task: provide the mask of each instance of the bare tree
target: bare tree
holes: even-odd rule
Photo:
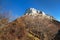
[[[2,11],[2,9],[0,9],[0,25],[7,24],[9,21],[11,16],[11,12],[9,11]]]

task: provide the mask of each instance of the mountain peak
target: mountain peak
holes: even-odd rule
[[[41,14],[45,15],[46,14],[42,11],[40,11],[34,8],[30,8],[26,10],[28,11],[24,14],[27,15],[34,15],[35,16]]]
[[[44,12],[36,9],[34,8],[29,8],[28,10],[27,8],[25,15],[29,15],[34,17],[37,16],[44,18],[53,19],[54,19],[53,16],[48,15]]]

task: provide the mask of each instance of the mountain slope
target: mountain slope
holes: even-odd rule
[[[60,23],[60,22],[59,22],[53,17],[48,15],[41,11],[37,10],[33,8],[30,8],[26,10],[28,11],[24,14],[26,15],[21,16],[23,17],[18,18],[12,22],[11,22],[7,24],[3,27],[0,28],[0,40],[58,40],[59,37],[57,36],[58,34],[59,29],[60,31],[60,24],[59,26]],[[57,39],[57,37],[58,37],[58,38]]]

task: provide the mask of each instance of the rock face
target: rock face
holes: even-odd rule
[[[47,15],[43,12],[35,9],[33,8],[29,8],[25,14],[25,15],[19,18],[18,18],[12,22],[11,22],[7,24],[3,27],[0,28],[0,40],[58,40],[59,36],[58,37],[60,28],[60,22],[59,22],[56,20],[51,16]]]

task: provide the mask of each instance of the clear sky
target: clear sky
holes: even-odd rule
[[[15,16],[15,18],[16,18],[23,15],[24,14],[26,9],[28,8],[32,8],[30,7],[35,8],[36,8],[36,9],[44,11],[45,13],[51,15],[57,19],[58,20],[60,20],[60,0],[0,0],[0,5],[3,9],[4,10],[10,11],[9,10],[11,11],[13,16]]]

